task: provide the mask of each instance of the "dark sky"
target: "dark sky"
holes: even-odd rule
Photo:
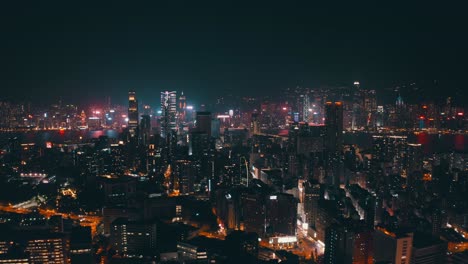
[[[468,36],[465,8],[442,1],[398,4],[394,1],[344,1],[318,5],[311,1],[173,1],[150,1],[146,4],[132,4],[138,1],[110,1],[106,3],[75,1],[2,1],[0,8],[0,84],[2,95],[8,99],[29,98],[41,100],[54,100],[60,96],[70,100],[81,100],[90,96],[101,98],[108,94],[122,100],[129,89],[135,89],[147,103],[156,102],[159,91],[167,89],[181,91],[195,98],[223,94],[227,91],[249,94],[260,94],[298,85],[313,87],[326,84],[350,83],[359,79],[365,87],[380,89],[405,81],[438,79],[442,90],[449,93],[467,87],[465,83]]]

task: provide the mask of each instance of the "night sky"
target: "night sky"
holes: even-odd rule
[[[318,1],[215,1],[150,1],[158,4],[135,4],[131,1],[119,4],[117,0],[105,3],[76,1],[51,2],[47,1],[2,1],[0,8],[0,100],[33,99],[52,101],[61,96],[66,100],[79,101],[91,97],[100,99],[109,94],[120,103],[129,89],[135,89],[146,103],[156,103],[161,89],[184,91],[193,98],[200,100],[205,96],[213,97],[228,92],[256,95],[298,85],[309,87],[324,85],[347,84],[359,79],[365,88],[382,90],[402,82],[438,80],[440,89],[447,93],[454,93],[466,88],[466,73],[468,38],[466,15],[463,6],[451,6],[446,1],[397,4],[393,1],[385,1],[334,3],[326,6],[312,3]],[[427,94],[436,94],[435,89]]]

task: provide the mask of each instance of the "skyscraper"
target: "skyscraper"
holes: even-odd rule
[[[332,224],[326,231],[325,254],[324,259],[324,263],[329,264],[341,263],[344,264],[369,264],[373,263],[373,254],[372,233],[370,229],[363,228],[357,223],[350,223],[346,224],[340,223],[342,224]]]
[[[342,102],[327,102],[325,106],[325,112],[326,146],[327,159],[326,166],[327,176],[331,185],[338,188],[340,184],[340,180],[342,172],[342,164],[341,160],[343,144],[343,106]]]
[[[337,224],[334,224],[329,227],[326,230],[325,250],[324,263],[328,264],[341,263],[345,263],[345,257],[346,235],[346,231],[344,227]]]
[[[173,181],[174,191],[175,191],[181,194],[189,194],[193,192],[193,188],[195,175],[195,170],[194,165],[191,161],[187,160],[177,160],[174,164],[173,177],[174,177]]]
[[[250,131],[252,135],[255,135],[260,133],[259,115],[258,113],[252,113],[251,118],[251,124]]]
[[[0,232],[0,252],[3,256],[0,263],[29,263],[58,264],[62,264],[69,263],[68,258],[69,258],[70,248],[69,240],[65,234],[61,233],[51,232],[47,230],[17,230],[2,226]],[[26,255],[20,258],[4,256],[3,254],[8,252],[9,248],[14,245],[18,245],[19,253],[27,253]],[[26,262],[25,259],[29,259]]]
[[[327,132],[326,131],[327,137],[327,150],[334,153],[337,152],[341,152],[343,141],[343,106],[342,102],[337,102],[333,103],[328,101],[325,106],[325,124]]]
[[[315,221],[317,216],[318,210],[318,201],[320,198],[320,184],[314,183],[313,183],[309,181],[304,184],[305,193],[304,196],[304,208],[306,219],[305,219],[309,226],[314,227],[315,227]]]
[[[181,96],[179,97],[178,112],[178,119],[179,123],[182,123],[186,121],[186,108],[187,106],[186,101],[186,97],[183,92],[181,92]]]
[[[136,98],[136,93],[133,91],[129,91],[129,95],[128,116],[128,126],[131,137],[133,137],[137,136],[138,127],[139,119],[138,106],[138,102]]]
[[[303,97],[303,101],[302,110],[303,116],[302,121],[309,123],[309,118],[310,110],[309,112],[310,107],[310,103],[309,96],[308,94],[304,94]]]
[[[146,256],[151,257],[156,255],[157,249],[157,224],[155,221],[143,222],[138,222],[130,221],[125,218],[119,218],[112,222],[110,238],[110,242],[117,253],[129,258],[133,258],[141,256]]]
[[[421,179],[422,177],[423,163],[423,156],[422,145],[420,144],[414,144],[408,143],[407,145],[406,166],[406,171],[407,185],[410,186],[414,186],[417,180]]]
[[[265,229],[267,233],[271,235],[275,234],[279,234],[289,236],[296,236],[297,212],[297,203],[295,199],[292,195],[284,193],[276,193],[268,196],[265,200],[266,213],[265,216]]]
[[[364,122],[362,121],[364,112],[362,108],[362,103],[360,83],[359,81],[355,81],[353,86],[352,93],[352,114],[351,127],[354,131],[355,130],[362,126]]]
[[[169,133],[177,129],[176,123],[177,107],[177,96],[176,91],[165,91],[161,93],[161,137],[166,138]]]
[[[201,112],[197,111],[196,114],[196,130],[199,132],[207,133],[208,137],[211,137],[211,112]]]
[[[151,119],[150,115],[142,115],[141,118],[140,130],[141,132],[141,143],[146,146],[147,145],[149,144],[151,133]]]

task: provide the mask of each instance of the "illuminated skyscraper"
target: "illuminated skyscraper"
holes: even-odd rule
[[[186,98],[183,92],[182,91],[180,98],[179,96],[178,113],[178,119],[179,123],[181,123],[185,122],[186,118],[186,106],[187,108],[186,102]]]
[[[405,168],[407,181],[407,186],[414,187],[417,181],[422,179],[423,163],[423,152],[421,144],[414,144],[408,143],[407,146],[406,164]]]
[[[309,96],[308,94],[304,94],[303,97],[303,103],[302,108],[303,118],[302,118],[304,122],[309,122],[309,114],[311,114],[309,110],[310,109],[310,105]]]
[[[352,91],[352,113],[351,128],[354,130],[358,128],[362,125],[363,122],[361,121],[363,112],[362,108],[362,104],[360,88],[360,83],[359,81],[355,81],[353,87],[354,85],[354,89]]]
[[[20,250],[19,252],[22,256],[23,251],[27,253],[27,255],[20,258],[8,257],[2,254],[0,258],[0,263],[10,263],[27,264],[31,263],[52,264],[63,264],[70,263],[68,259],[69,258],[70,248],[69,239],[62,233],[55,233],[44,230],[16,230],[4,227],[1,228],[0,235],[0,253],[7,253],[10,246],[17,245]],[[29,259],[26,262],[25,259]]]
[[[306,182],[304,185],[305,192],[304,193],[304,208],[306,219],[305,219],[307,224],[308,223],[310,227],[315,227],[315,221],[317,216],[318,210],[318,201],[320,198],[320,184],[310,182]]]
[[[362,92],[362,99],[363,101],[362,108],[364,115],[364,124],[366,127],[370,127],[374,125],[375,119],[374,115],[377,110],[376,90],[361,90]]]
[[[157,234],[157,223],[152,221],[144,222],[140,222],[130,221],[125,218],[119,218],[113,221],[111,226],[110,241],[113,248],[120,254],[126,257],[131,258],[142,256],[154,256],[157,251],[157,245],[158,241]]]
[[[173,187],[175,192],[182,194],[189,194],[193,192],[195,172],[194,165],[191,161],[187,160],[177,160],[174,165],[173,176]]]
[[[129,91],[129,96],[128,117],[128,126],[131,137],[135,137],[137,134],[139,119],[138,106],[138,102],[136,98],[136,93],[133,91]]]
[[[161,93],[161,137],[166,138],[169,133],[177,129],[176,123],[177,107],[177,98],[176,91],[165,91]]]
[[[346,264],[369,264],[373,263],[373,245],[372,232],[368,229],[357,226],[338,224],[333,224],[327,228],[326,233],[325,250],[324,263],[329,264],[341,263]]]

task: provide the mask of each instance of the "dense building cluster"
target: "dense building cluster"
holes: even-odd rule
[[[194,105],[184,93],[164,90],[152,105],[133,91],[128,92],[128,105],[119,106],[109,103],[88,110],[60,102],[46,110],[25,104],[0,103],[0,263],[48,264],[127,263],[362,263],[465,263],[468,257],[468,157],[465,144],[467,127],[464,108],[452,105],[451,101],[406,103],[397,92],[393,104],[379,104],[376,91],[362,88],[358,81],[348,87],[311,89],[299,87],[286,90],[284,96],[261,98],[222,96],[214,104]]]

